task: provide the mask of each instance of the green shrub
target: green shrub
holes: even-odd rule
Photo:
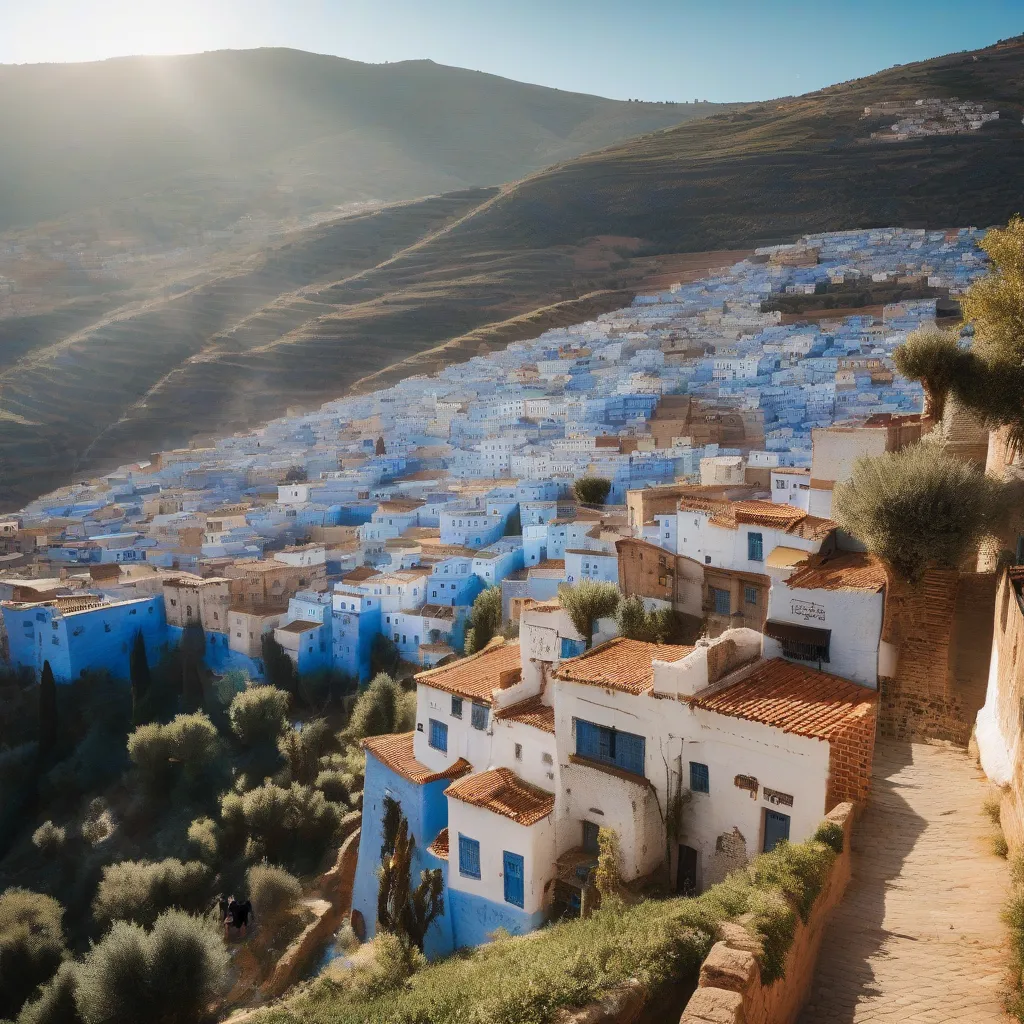
[[[338,768],[328,768],[318,772],[315,782],[315,787],[322,792],[327,800],[340,804],[347,804],[355,781],[349,773]]]
[[[51,980],[44,985],[38,999],[25,1005],[17,1018],[17,1024],[83,1024],[76,1005],[77,977],[77,965],[70,961],[64,961]]]
[[[390,676],[380,672],[356,701],[347,731],[350,737],[357,740],[368,737],[402,732],[411,729],[415,721],[415,693],[408,693]]]
[[[319,772],[321,758],[337,745],[337,740],[327,723],[322,719],[315,719],[305,723],[301,729],[290,729],[282,735],[278,741],[278,750],[285,762],[288,782],[297,782],[304,785],[313,785]]]
[[[209,864],[216,861],[219,850],[219,830],[217,824],[210,817],[201,817],[196,819],[190,824],[187,834],[188,839],[204,862]]]
[[[32,840],[33,844],[44,856],[53,857],[64,849],[66,841],[66,829],[57,825],[51,820],[47,820],[33,833]]]
[[[831,848],[837,855],[843,853],[845,837],[843,827],[834,821],[823,821],[814,833],[813,839]]]
[[[476,597],[471,608],[468,625],[465,636],[464,653],[469,655],[484,649],[494,636],[500,631],[502,622],[502,598],[501,587],[489,586]]]
[[[215,726],[205,714],[198,712],[193,714],[179,715],[166,725],[152,723],[139,726],[128,736],[128,751],[130,759],[136,766],[144,786],[154,795],[167,795],[180,769],[190,783],[194,783],[214,764],[219,754],[220,744]]]
[[[247,875],[249,898],[261,920],[273,922],[294,909],[302,895],[301,885],[297,878],[283,868],[267,864],[258,864],[249,868]]]
[[[603,505],[606,500],[611,489],[611,481],[605,478],[592,476],[584,476],[577,479],[573,485],[574,495],[579,503],[590,505]]]
[[[164,791],[169,787],[172,775],[173,740],[163,725],[152,723],[142,725],[135,729],[128,738],[127,745],[129,757],[138,770],[141,781],[146,788],[154,793]]]
[[[14,1018],[26,1000],[31,997],[38,986],[43,984],[53,976],[66,954],[62,923],[63,908],[51,897],[19,888],[9,888],[0,895],[0,1018]]]
[[[221,816],[226,840],[230,848],[236,850],[244,841],[246,854],[250,858],[266,858],[277,863],[294,864],[312,864],[320,858],[337,833],[344,809],[326,800],[323,793],[310,787],[293,784],[288,788],[266,783],[242,794],[230,793],[222,797]]]
[[[286,716],[291,698],[288,693],[270,686],[251,686],[234,697],[230,704],[229,715],[232,730],[244,746],[251,747],[274,744],[287,725]]]
[[[218,926],[210,920],[192,917],[180,911],[170,911],[160,916],[149,933],[136,924],[118,920],[104,938],[91,949],[77,971],[76,1003],[84,1024],[190,1024],[210,1019],[209,1006],[223,985],[229,960]]]
[[[102,926],[120,920],[150,927],[162,913],[173,908],[197,913],[202,911],[208,903],[209,870],[199,861],[182,862],[173,857],[158,862],[127,861],[105,866],[93,904],[94,917]]]

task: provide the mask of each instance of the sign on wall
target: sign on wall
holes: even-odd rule
[[[821,622],[825,622],[825,609],[822,605],[812,602],[793,600],[791,602],[791,614],[793,619],[801,619],[805,622],[817,621]]]
[[[774,805],[780,805],[792,807],[795,800],[792,795],[773,790],[764,786],[763,793],[764,799]]]
[[[751,798],[756,799],[759,788],[759,782],[757,778],[745,775],[736,775],[734,779],[734,783],[736,787],[751,793]]]
[[[553,661],[557,655],[557,632],[554,628],[537,626],[531,626],[527,631],[527,654],[529,658],[545,661]]]

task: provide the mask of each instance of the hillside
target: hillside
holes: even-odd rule
[[[331,398],[377,370],[457,339],[452,357],[544,327],[571,313],[578,299],[587,315],[622,302],[622,294],[694,266],[677,255],[784,241],[805,232],[891,224],[937,227],[999,223],[1024,206],[1024,43],[1020,41],[905,66],[806,96],[760,104],[674,127],[561,163],[505,188],[467,190],[329,223],[298,234],[186,294],[92,327],[82,307],[8,326],[0,382],[0,470],[3,501],[17,502],[83,473],[202,435],[253,425],[290,407]],[[865,105],[891,99],[953,96],[999,108],[1001,117],[975,132],[888,143],[869,139],[888,119],[862,117]],[[693,258],[704,268],[725,261],[719,254]],[[415,360],[392,372],[423,368]]]
[[[285,49],[214,52],[176,57],[131,57],[84,64],[0,66],[0,230],[87,212],[89,226],[145,240],[188,244],[191,231],[224,229],[249,213],[281,217],[360,200],[395,200],[512,180],[562,159],[714,111],[716,105],[631,103],[560,91],[424,61],[376,65]]]

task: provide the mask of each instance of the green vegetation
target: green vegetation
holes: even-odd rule
[[[208,904],[209,868],[198,861],[183,862],[173,857],[159,862],[139,861],[125,861],[105,866],[93,903],[93,915],[102,926],[117,921],[127,921],[151,928],[159,916],[167,910],[177,909],[200,914]]]
[[[1019,1021],[1024,1023],[1024,854],[1018,853],[1013,860],[1011,868],[1011,891],[1003,912],[1003,919],[1010,931],[1010,947],[1011,977],[1006,999],[1006,1010]]]
[[[605,478],[590,476],[583,476],[574,481],[573,488],[574,494],[578,502],[585,505],[604,505],[611,488],[611,482]]]
[[[933,328],[915,332],[893,355],[899,372],[922,383],[926,398],[926,411],[939,419],[948,393],[991,428],[1007,428],[1011,451],[1024,449],[1024,342],[1020,341],[1024,320],[1024,220],[1015,215],[1005,229],[990,230],[981,244],[993,260],[993,272],[972,284],[961,303],[966,324],[974,331],[972,349],[961,349],[954,334]]]
[[[416,707],[414,691],[405,691],[391,676],[381,673],[376,676],[358,698],[351,715],[348,732],[353,739],[360,740],[368,737],[408,731],[414,725]]]
[[[904,377],[921,382],[925,398],[923,418],[941,422],[948,396],[968,370],[969,354],[959,346],[958,334],[932,325],[919,328],[909,335],[906,342],[895,350],[893,358],[897,370]]]
[[[642,598],[636,595],[621,600],[616,616],[620,635],[630,639],[652,643],[684,643],[688,634],[686,624],[680,615],[669,608],[646,611]]]
[[[594,628],[598,619],[616,614],[622,595],[615,584],[588,580],[584,580],[572,586],[563,586],[559,588],[559,600],[572,621],[574,627],[585,640],[587,649],[592,645]]]
[[[476,598],[471,608],[468,625],[465,632],[464,654],[470,655],[483,649],[500,632],[502,620],[502,596],[500,587],[490,586],[483,590]]]
[[[281,867],[262,863],[251,866],[247,873],[247,882],[250,901],[259,909],[261,920],[273,926],[280,918],[292,912],[298,904],[302,894],[301,884],[296,877]]]
[[[17,881],[0,899],[0,1019],[16,1020],[23,1005],[26,1022],[74,1024],[121,1019],[92,1001],[96,993],[84,980],[89,971],[130,969],[141,948],[147,955],[182,945],[181,963],[187,967],[195,957],[195,930],[186,914],[205,914],[219,892],[251,893],[258,917],[268,924],[255,932],[241,965],[247,983],[260,984],[309,917],[294,888],[320,874],[332,860],[337,842],[354,826],[351,816],[361,799],[364,754],[346,728],[354,697],[328,701],[315,708],[270,686],[252,686],[243,678],[218,686],[201,660],[192,660],[204,707],[191,714],[179,713],[188,699],[182,667],[189,659],[174,649],[160,653],[143,700],[124,682],[90,674],[56,690],[56,742],[48,758],[39,757],[40,687],[21,677],[0,674],[0,720],[11,749],[0,751],[0,888]],[[138,985],[153,992],[151,1014],[138,1021],[198,1021],[206,1011],[161,1009],[164,967],[152,961]],[[161,714],[132,728],[133,711],[147,716]],[[80,958],[54,976],[68,952]],[[123,965],[98,959],[100,950]],[[404,709],[409,697],[399,688]]]
[[[274,746],[287,725],[286,716],[291,700],[290,694],[271,686],[252,686],[239,693],[232,699],[228,712],[232,731],[244,747]]]
[[[1004,484],[986,476],[966,462],[949,455],[933,444],[918,444],[873,458],[861,458],[856,461],[851,479],[835,487],[833,518],[906,581],[918,582],[928,568],[957,569],[983,538],[995,531],[1008,510],[1009,494]]]
[[[377,921],[381,931],[397,936],[404,946],[416,948],[422,954],[426,934],[433,921],[444,912],[443,877],[441,869],[423,870],[418,884],[413,888],[411,876],[411,862],[415,847],[415,837],[410,834],[408,821],[397,801],[390,796],[385,796],[383,803],[383,818],[381,856],[377,905]]]
[[[700,965],[716,939],[720,922],[740,918],[761,942],[760,966],[766,982],[780,977],[798,919],[805,916],[818,896],[836,856],[834,831],[825,826],[829,842],[814,839],[799,845],[782,844],[699,897],[612,903],[588,917],[549,926],[526,941],[500,939],[469,953],[419,967],[402,959],[400,942],[388,937],[371,962],[362,961],[355,970],[321,979],[291,1004],[258,1014],[258,1024],[403,1024],[416,1020],[438,1024],[550,1024],[567,1008],[581,1006],[633,977],[644,983],[654,1001],[672,991],[681,1005],[687,988],[695,986]]]
[[[0,1018],[13,1018],[38,986],[46,982],[55,972],[67,953],[62,925],[63,910],[57,901],[48,896],[18,888],[11,888],[0,894]]]
[[[137,925],[119,920],[76,968],[75,1003],[83,1024],[183,1024],[210,1020],[210,1003],[223,987],[229,960],[218,925],[211,920],[193,917],[179,911],[169,911],[159,917],[150,932]]]

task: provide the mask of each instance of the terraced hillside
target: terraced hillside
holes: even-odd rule
[[[278,219],[358,200],[389,201],[508,181],[568,157],[721,109],[718,105],[623,102],[522,83],[422,60],[376,65],[287,49],[259,49],[164,57],[132,57],[82,64],[0,66],[0,230],[79,213],[90,230],[162,244],[190,245],[199,231],[224,229],[251,212]]]
[[[937,227],[999,223],[1024,206],[1024,44],[1015,42],[895,69],[803,97],[756,105],[663,131],[561,164],[501,189],[473,190],[402,205],[309,231],[207,286],[110,323],[51,338],[21,357],[0,374],[0,500],[15,502],[66,480],[72,471],[88,472],[193,437],[258,423],[290,406],[315,404],[402,360],[398,372],[426,370],[439,358],[463,358],[479,347],[539,332],[547,322],[610,308],[646,281],[671,279],[683,253],[737,248],[790,239],[802,232],[888,224]],[[862,118],[863,106],[883,99],[954,95],[1000,108],[1001,117],[977,132],[892,144],[868,140],[885,121]],[[703,267],[726,262],[721,254],[696,258]]]

